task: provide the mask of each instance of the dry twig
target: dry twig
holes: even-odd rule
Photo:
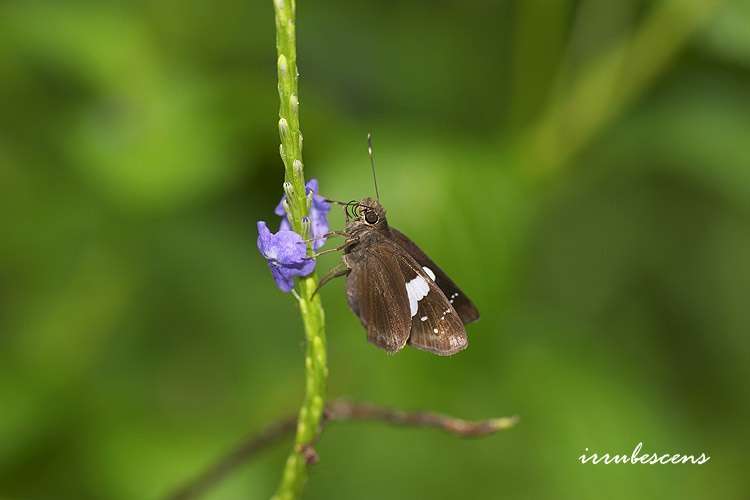
[[[511,427],[519,421],[517,416],[474,421],[466,420],[431,412],[408,412],[366,403],[357,403],[345,400],[335,400],[328,405],[324,412],[324,423],[335,421],[380,421],[397,426],[430,427],[437,428],[461,437],[482,437]],[[260,451],[294,432],[296,423],[296,415],[292,415],[271,425],[259,434],[248,438],[209,466],[195,477],[187,481],[173,493],[167,496],[166,500],[194,500],[220,482],[230,473],[253,458]],[[317,462],[318,457],[311,443],[301,450],[309,464]]]

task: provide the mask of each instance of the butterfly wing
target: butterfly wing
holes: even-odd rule
[[[402,349],[408,340],[412,324],[409,301],[404,285],[404,279],[399,262],[399,253],[394,251],[393,244],[382,240],[355,257],[346,255],[344,260],[356,258],[356,265],[346,262],[351,269],[347,279],[347,296],[350,307],[360,320],[367,331],[368,341],[389,352],[396,352]]]
[[[393,238],[421,267],[429,269],[435,278],[434,282],[440,289],[458,314],[462,322],[466,324],[473,322],[479,319],[479,312],[473,303],[445,273],[412,241],[401,232],[391,227],[390,230]]]
[[[468,342],[464,326],[459,315],[443,292],[437,285],[432,276],[424,270],[420,264],[409,255],[402,251],[399,255],[399,264],[406,283],[405,288],[406,294],[409,301],[411,320],[411,327],[408,343],[414,347],[439,355],[448,356],[467,348]]]

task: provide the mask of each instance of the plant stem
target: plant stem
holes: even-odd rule
[[[305,372],[306,382],[304,399],[298,415],[294,447],[287,459],[280,484],[274,496],[273,500],[288,500],[299,498],[307,478],[307,464],[303,451],[314,441],[317,436],[325,403],[326,381],[328,375],[324,323],[324,312],[319,294],[313,295],[318,283],[317,276],[313,274],[298,281],[296,289],[299,308],[303,321],[306,339]],[[311,199],[306,196],[302,157],[302,135],[300,131],[296,55],[295,0],[274,0],[277,51],[278,89],[280,101],[279,118],[279,127],[281,143],[280,152],[285,168],[284,190],[286,194],[286,211],[293,229],[305,239],[309,238],[310,224],[306,217],[309,212]],[[310,245],[308,251],[313,251]]]

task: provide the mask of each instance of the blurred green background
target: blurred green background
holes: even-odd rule
[[[346,308],[342,280],[324,289],[330,351],[330,394],[408,409],[430,409],[470,418],[519,414],[520,426],[488,438],[464,441],[437,431],[361,423],[331,424],[316,447],[322,460],[312,471],[306,498],[749,499],[747,468],[750,362],[750,4],[747,0],[605,1],[599,0],[411,1],[300,1],[297,10],[302,123],[307,176],[317,178],[327,196],[348,200],[373,193],[365,144],[366,132],[374,132],[381,195],[392,224],[410,235],[463,287],[482,311],[482,320],[469,328],[470,349],[448,359],[409,349],[391,357],[367,343],[357,318]],[[299,407],[303,388],[303,334],[294,302],[276,289],[256,247],[256,220],[279,223],[272,211],[280,196],[283,169],[279,156],[272,1],[3,1],[0,10],[0,499],[158,499],[254,430]],[[267,498],[275,488],[289,446],[287,441],[240,470],[204,498],[211,500]],[[627,454],[641,440],[647,452],[707,453],[713,458],[704,466],[580,465],[576,458],[585,450]],[[321,272],[336,264],[335,255],[320,259]],[[343,217],[336,211],[331,226],[341,227]]]

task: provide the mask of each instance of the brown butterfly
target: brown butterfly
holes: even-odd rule
[[[407,343],[419,349],[446,356],[451,355],[467,347],[468,342],[464,325],[478,320],[479,312],[472,302],[444,272],[414,243],[404,234],[388,225],[385,210],[378,200],[365,198],[347,203],[335,202],[345,206],[346,226],[344,231],[333,233],[345,237],[347,242],[336,250],[344,250],[343,262],[321,279],[320,286],[338,276],[347,275],[346,293],[349,305],[365,327],[369,341],[391,353],[401,350]],[[371,139],[368,135],[370,156],[372,161]]]

